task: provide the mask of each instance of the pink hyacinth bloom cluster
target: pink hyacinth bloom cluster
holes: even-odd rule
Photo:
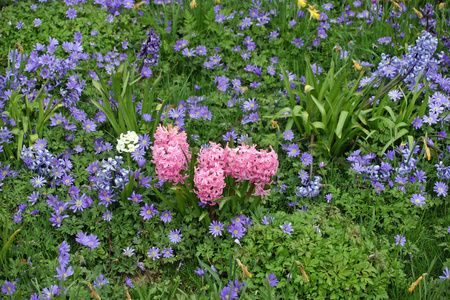
[[[204,203],[212,203],[222,197],[222,192],[226,185],[225,180],[225,169],[227,166],[227,154],[229,148],[224,149],[218,144],[210,141],[211,148],[202,149],[199,154],[197,160],[199,162],[199,166],[195,167],[194,182],[197,189],[195,192],[200,200]]]
[[[184,183],[184,179],[188,177],[188,174],[182,175],[180,171],[188,169],[188,162],[186,159],[190,160],[191,156],[189,152],[189,146],[187,142],[187,136],[185,132],[178,133],[179,129],[177,126],[173,127],[170,125],[166,128],[160,125],[157,129],[154,136],[155,140],[154,144],[151,148],[153,152],[153,158],[152,162],[155,163],[157,176],[161,180],[172,182],[175,184],[180,183]]]
[[[250,182],[255,184],[255,191],[254,196],[261,196],[262,199],[271,190],[264,190],[265,184],[272,184],[271,177],[276,175],[279,163],[277,153],[270,147],[271,151],[266,150],[256,151],[256,145],[249,146],[244,144],[231,150],[228,157],[228,171],[231,175],[234,178],[238,181],[249,180]]]
[[[248,146],[243,144],[234,149],[227,146],[224,150],[217,143],[210,142],[212,148],[204,149],[199,153],[198,159],[199,165],[195,170],[194,182],[198,190],[194,191],[203,203],[209,203],[213,204],[214,201],[221,198],[223,190],[225,186],[225,177],[230,175],[239,182],[247,180],[255,184],[255,193],[252,195],[264,197],[271,190],[264,190],[265,184],[271,184],[271,177],[276,175],[278,167],[278,159],[277,155],[273,149],[269,152],[266,150],[256,151],[256,145]]]

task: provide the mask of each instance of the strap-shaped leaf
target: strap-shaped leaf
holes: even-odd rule
[[[324,107],[315,97],[311,95],[311,98],[319,111],[321,115],[322,123],[323,121],[326,125],[327,119],[327,113]]]
[[[177,208],[176,206],[161,194],[157,189],[157,188],[152,185],[152,187],[153,189],[160,199],[172,208],[176,210]]]
[[[342,133],[345,123],[346,125],[347,118],[349,114],[348,111],[342,111],[340,114],[338,123],[335,130],[336,135],[341,139],[342,137]]]
[[[391,107],[387,106],[382,107],[388,112],[391,117],[393,121],[397,120],[397,116],[394,112]]]
[[[0,259],[2,264],[4,263],[6,258],[6,254],[8,250],[11,246],[16,236],[21,230],[22,229],[17,229],[11,236],[7,242],[6,243],[7,233],[7,225],[5,225],[4,239],[3,242],[4,244],[0,252]]]
[[[110,109],[108,110],[107,106],[104,106],[102,105],[97,101],[93,99],[91,99],[91,102],[100,110],[104,113],[111,124],[113,128],[117,135],[119,135],[122,133],[124,133],[119,125],[116,120],[116,117]],[[107,99],[106,100],[109,104],[109,100]],[[103,103],[105,103],[105,99],[104,98]]]

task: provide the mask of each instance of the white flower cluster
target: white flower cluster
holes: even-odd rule
[[[120,137],[117,142],[117,147],[116,147],[119,153],[126,152],[132,153],[133,152],[140,146],[138,144],[139,138],[135,131],[128,131],[127,134],[121,134]]]

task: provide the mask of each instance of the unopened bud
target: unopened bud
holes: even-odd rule
[[[307,93],[314,89],[315,88],[310,85],[305,85],[305,93]]]

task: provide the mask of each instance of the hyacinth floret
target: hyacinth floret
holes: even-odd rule
[[[147,32],[147,38],[142,44],[140,51],[136,56],[140,59],[143,59],[143,63],[145,67],[155,66],[158,65],[160,55],[159,50],[160,52],[161,41],[159,37],[155,32],[154,28],[151,28],[151,30]]]
[[[416,166],[417,160],[417,158],[415,158],[411,155],[418,152],[418,145],[415,145],[412,154],[407,143],[406,147],[402,146],[397,149],[397,152],[401,154],[403,159],[401,163],[399,165],[395,170],[398,174],[403,175],[408,174],[417,168]]]
[[[214,201],[220,199],[225,185],[225,177],[231,175],[238,183],[247,180],[255,185],[255,192],[251,195],[264,197],[271,190],[264,190],[266,184],[271,184],[271,177],[276,175],[278,167],[278,157],[271,147],[271,153],[266,150],[256,151],[256,145],[250,146],[243,144],[235,148],[229,148],[228,144],[224,150],[219,144],[210,141],[210,147],[201,149],[198,158],[199,166],[195,168],[194,182],[197,188],[195,192],[199,198],[204,203],[214,204]]]
[[[126,152],[131,153],[135,151],[139,146],[139,138],[135,131],[129,131],[125,134],[121,133],[119,138],[117,142],[117,150],[119,153]]]
[[[450,178],[450,167],[448,167],[444,166],[442,161],[440,161],[438,165],[437,163],[435,166],[437,170],[437,177],[442,180],[449,180]]]
[[[361,156],[360,154],[361,150],[358,150],[353,153],[346,159],[352,163],[351,170],[355,171],[356,173],[364,175],[364,180],[368,180],[373,183],[382,182],[387,182],[393,173],[395,172],[402,176],[408,174],[417,169],[416,162],[417,164],[417,158],[413,157],[412,154],[416,154],[419,150],[418,146],[415,145],[412,152],[409,148],[408,143],[404,146],[400,146],[396,151],[396,153],[400,154],[402,159],[394,170],[390,163],[383,161],[379,164],[372,164],[371,161],[376,156]]]
[[[26,168],[40,175],[46,177],[50,181],[55,180],[59,183],[61,177],[66,176],[73,166],[69,159],[64,159],[61,154],[59,157],[49,152],[47,149],[37,150],[32,147],[26,148],[28,147],[23,146],[21,153],[21,158],[24,163]]]
[[[256,145],[249,146],[242,143],[242,145],[230,150],[231,150],[228,155],[228,166],[225,171],[227,175],[230,175],[238,181],[249,180],[250,182],[255,184],[255,195],[260,195],[261,197],[269,191],[264,189],[264,185],[272,183],[271,177],[276,175],[279,163],[278,162],[278,157],[275,151],[270,147],[271,151],[269,152],[265,149],[260,151],[256,150]]]
[[[320,192],[322,177],[318,176],[314,176],[314,180],[312,180],[308,183],[301,187],[297,187],[296,190],[296,195],[301,198],[312,198],[317,196]]]
[[[391,57],[384,53],[381,55],[382,59],[378,66],[377,70],[373,73],[368,81],[372,81],[379,77],[386,77],[391,79],[399,75],[405,77],[403,80],[411,90],[415,86],[417,77],[424,75],[427,80],[430,80],[436,76],[440,61],[436,59],[433,56],[437,48],[438,43],[438,39],[426,31],[422,31],[421,36],[416,41],[415,45],[410,45],[408,48],[408,53],[401,58],[397,57]]]
[[[179,127],[170,125],[166,128],[160,125],[157,129],[154,136],[155,140],[154,144],[151,148],[153,152],[153,158],[152,163],[156,164],[156,172],[159,179],[164,181],[173,182],[173,184],[184,183],[184,180],[189,176],[186,174],[181,174],[182,170],[188,170],[188,162],[191,158],[191,154],[189,152],[189,146],[187,142],[187,136],[184,131],[179,133]]]
[[[96,180],[93,185],[94,188],[98,190],[103,191],[111,192],[115,189],[123,190],[126,185],[129,181],[130,169],[120,168],[123,163],[123,159],[121,156],[117,156],[114,158],[109,157],[107,160],[103,159],[100,166],[95,173]]]
[[[225,169],[227,165],[229,148],[223,149],[218,143],[210,142],[211,148],[203,148],[200,152],[197,159],[199,163],[199,167],[195,167],[194,182],[197,189],[194,191],[203,203],[213,203],[222,197],[222,192],[226,185],[225,180]]]

